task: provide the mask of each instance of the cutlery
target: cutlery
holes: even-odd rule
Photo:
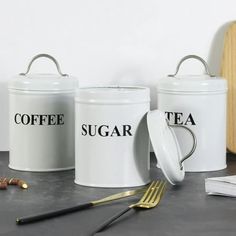
[[[64,208],[57,210],[29,216],[17,218],[16,221],[17,224],[21,225],[30,223],[55,217],[63,215],[81,210],[89,208],[95,206],[112,201],[132,196],[141,193],[145,192],[147,190],[147,186],[143,188],[138,189],[134,190],[131,190],[119,193],[97,200],[82,204],[77,205],[72,207]]]
[[[153,208],[158,205],[163,195],[165,188],[166,182],[164,181],[153,181],[150,185],[146,192],[144,194],[142,198],[135,204],[133,204],[129,206],[128,207],[112,217],[99,226],[92,234],[93,235],[104,230],[105,228],[117,219],[132,209],[136,208],[147,209]]]

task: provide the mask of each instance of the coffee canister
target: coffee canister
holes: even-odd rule
[[[176,73],[160,80],[157,87],[157,100],[158,108],[165,112],[167,118],[172,125],[183,125],[190,128],[195,133],[198,144],[191,158],[185,161],[185,170],[193,172],[210,171],[220,170],[226,168],[226,106],[227,84],[225,79],[211,75],[207,63],[201,58],[195,55],[190,55],[183,58],[179,63],[176,70]],[[178,75],[178,72],[181,65],[186,59],[196,59],[202,62],[207,73],[203,75]],[[186,153],[189,148],[191,140],[188,134],[183,132],[179,129],[175,129],[176,135],[183,153]]]
[[[150,98],[149,89],[144,87],[125,87],[114,86],[110,87],[99,87],[81,88],[77,90],[75,101],[75,129],[76,133],[75,138],[75,183],[86,186],[105,187],[130,187],[143,185],[149,182],[149,138],[146,120],[146,114],[150,108]]]
[[[77,80],[74,78],[65,74],[62,74],[58,63],[53,57],[47,54],[39,54],[32,59],[29,65],[26,73],[22,73],[9,82],[9,99],[10,141],[10,154],[9,167],[16,170],[29,171],[54,171],[70,169],[74,168],[74,95],[77,84]],[[29,74],[32,63],[37,59],[42,57],[50,59],[55,63],[59,74]]]

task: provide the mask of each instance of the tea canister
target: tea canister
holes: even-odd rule
[[[159,109],[165,112],[167,118],[172,125],[183,125],[190,128],[195,133],[198,143],[197,147],[193,155],[185,163],[185,170],[190,172],[213,171],[226,168],[226,106],[227,84],[225,79],[211,75],[207,63],[201,58],[195,55],[190,55],[183,58],[177,66],[176,73],[160,80],[157,87],[157,99],[158,109]],[[177,75],[181,64],[188,59],[196,59],[202,62],[206,71],[206,75]],[[189,150],[190,142],[188,134],[183,132],[179,129],[174,129],[182,151],[184,154]]]
[[[56,171],[70,169],[74,168],[74,95],[77,84],[77,80],[74,78],[65,74],[62,74],[58,63],[53,57],[47,54],[39,54],[32,59],[29,65],[26,73],[22,73],[9,82],[9,99],[10,141],[10,154],[9,167],[16,170],[29,171]],[[59,75],[55,74],[28,74],[32,64],[37,58],[45,57],[52,60],[56,65]]]
[[[82,88],[78,89],[75,100],[75,170],[75,183],[86,186],[105,187],[126,187],[143,185],[149,183],[149,138],[146,120],[146,114],[150,108],[150,100],[149,89],[144,87],[126,87],[113,86],[109,87],[96,87]]]

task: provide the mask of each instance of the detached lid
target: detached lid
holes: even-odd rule
[[[145,87],[131,86],[126,86],[122,87],[118,86],[111,86],[107,87],[89,87],[79,88],[76,92],[76,96],[75,100],[78,102],[83,103],[93,103],[110,104],[141,103],[145,103],[150,101],[150,92],[149,88]]]
[[[194,55],[189,55],[185,57],[181,59],[181,60],[177,66],[175,74],[171,75],[170,75],[166,78],[161,79],[158,83],[158,88],[157,86],[158,91],[164,91],[169,92],[167,91],[180,92],[214,92],[226,92],[227,90],[227,81],[224,79],[210,74],[209,69],[207,64],[201,57]],[[186,60],[191,58],[196,59],[202,62],[205,68],[205,74],[203,75],[177,75],[179,71],[181,64]]]
[[[196,138],[192,131],[188,128],[183,126],[177,126],[186,129],[190,132],[192,136],[194,141],[192,149],[189,154],[183,157],[175,134],[172,128],[172,126],[167,123],[164,112],[157,110],[154,111],[150,111],[147,116],[147,121],[149,133],[153,148],[159,165],[163,172],[163,173],[169,182],[174,185],[179,183],[184,180],[185,173],[183,163],[186,159],[190,157],[195,150],[196,146]]]
[[[78,80],[74,77],[72,77],[62,73],[59,65],[55,58],[47,54],[39,54],[32,59],[29,64],[26,73],[22,73],[19,75],[14,77],[9,83],[8,88],[11,89],[19,90],[32,91],[70,91],[75,90],[78,85]],[[57,68],[59,74],[29,74],[30,69],[33,62],[40,57],[45,57],[51,59],[55,64]]]

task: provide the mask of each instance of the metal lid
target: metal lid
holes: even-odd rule
[[[145,87],[122,86],[110,86],[108,87],[91,87],[79,88],[76,93],[76,96],[75,101],[81,103],[113,104],[132,103],[143,103],[150,102],[150,92],[149,88]]]
[[[147,122],[148,126],[149,134],[155,154],[159,165],[163,172],[163,173],[169,182],[174,185],[180,183],[184,178],[185,174],[183,162],[187,159],[192,155],[196,148],[196,138],[193,132],[188,128],[184,126],[177,126],[169,125],[167,120],[166,120],[164,112],[158,110],[150,111],[147,115]],[[181,152],[178,141],[172,128],[174,127],[183,128],[190,132],[193,138],[193,145],[191,150],[184,158]]]
[[[47,54],[40,54],[33,57],[28,66],[27,71],[16,76],[9,82],[8,88],[11,89],[17,90],[32,91],[71,91],[75,90],[76,87],[78,87],[78,80],[74,77],[72,77],[62,73],[59,65],[55,58]],[[57,68],[59,75],[55,74],[29,74],[30,69],[33,62],[40,57],[45,57],[51,59],[55,64]]]
[[[189,55],[185,57],[181,59],[181,60],[177,66],[175,74],[170,75],[169,74],[167,78],[160,79],[157,87],[158,91],[168,92],[191,92],[195,93],[208,92],[226,92],[227,90],[227,82],[224,78],[213,76],[215,75],[210,74],[209,69],[207,64],[201,57],[194,55]],[[191,58],[196,59],[202,62],[205,68],[205,74],[201,75],[177,75],[181,65],[185,60],[189,59]]]

